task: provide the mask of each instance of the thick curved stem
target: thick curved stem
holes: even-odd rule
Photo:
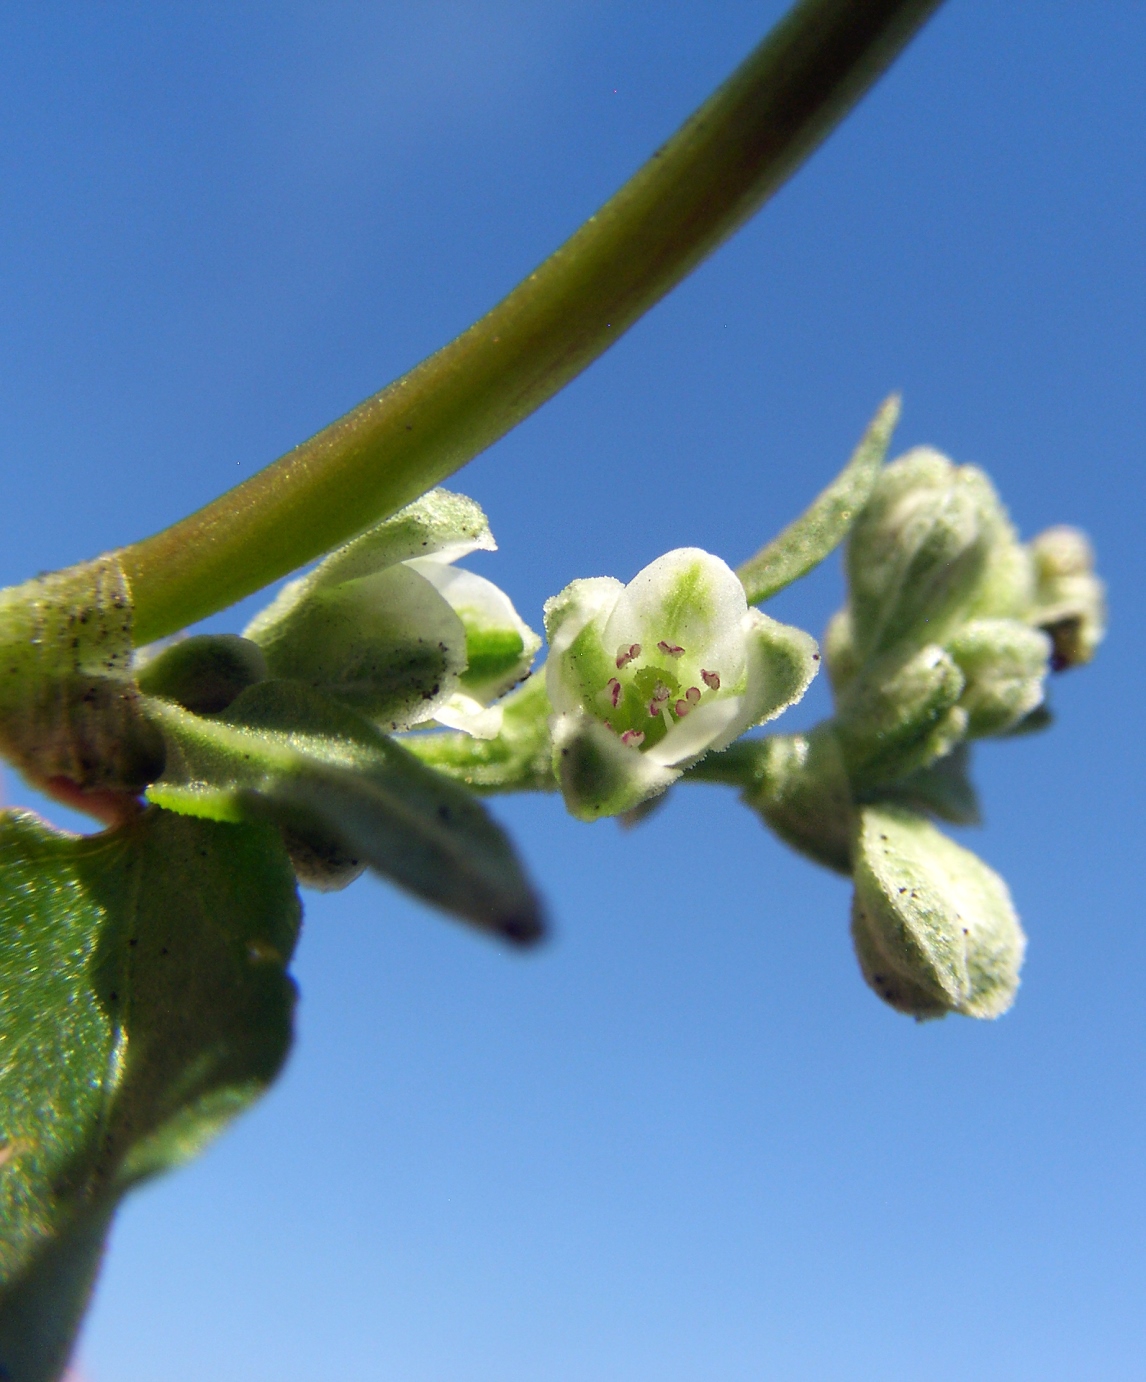
[[[263,471],[169,529],[123,550],[120,556],[135,592],[137,641],[148,642],[215,612],[300,566],[415,498],[496,441],[578,374],[738,227],[777,189],[881,74],[942,0],[802,0],[727,81],[604,207],[492,311],[445,348]]]

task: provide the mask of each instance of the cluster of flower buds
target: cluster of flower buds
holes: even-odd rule
[[[569,811],[586,821],[627,811],[662,792],[707,753],[724,748],[749,729],[772,718],[801,697],[817,669],[819,653],[811,636],[749,608],[741,581],[722,560],[697,548],[672,550],[641,570],[627,586],[612,578],[577,580],[545,605],[545,621],[550,650],[546,671],[554,770]]]
[[[809,734],[765,740],[752,756],[746,799],[782,837],[820,862],[854,877],[853,937],[863,973],[873,989],[895,1007],[921,1018],[955,1011],[979,1017],[996,1016],[1011,1003],[1016,989],[1025,942],[1004,883],[985,864],[938,833],[928,816],[965,824],[978,818],[973,790],[966,777],[966,741],[1018,732],[1047,722],[1043,706],[1046,674],[1090,660],[1104,631],[1104,594],[1086,538],[1073,529],[1055,527],[1026,545],[1020,542],[988,478],[974,466],[957,466],[934,450],[918,448],[883,468],[851,530],[846,548],[847,604],[830,622],[825,649],[836,704],[834,719]]]

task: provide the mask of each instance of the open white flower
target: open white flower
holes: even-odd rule
[[[545,605],[545,619],[550,651],[546,672],[548,693],[554,713],[551,725],[555,767],[569,810],[585,820],[619,813],[664,790],[705,753],[724,748],[749,729],[772,718],[800,698],[819,666],[816,642],[808,635],[748,607],[741,581],[722,560],[697,548],[683,548],[667,553],[642,570],[627,586],[610,577],[576,581]]]
[[[244,635],[262,647],[270,677],[297,680],[349,704],[388,731],[397,731],[434,721],[483,737],[495,737],[501,726],[501,710],[489,704],[526,675],[541,640],[521,620],[508,597],[491,582],[451,564],[476,550],[497,549],[482,509],[469,498],[438,489],[330,555],[309,574],[285,586],[275,601],[252,621]]]

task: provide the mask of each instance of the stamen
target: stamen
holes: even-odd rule
[[[685,696],[690,705],[694,706],[699,702],[702,693],[698,687],[692,686],[686,691]]]
[[[684,718],[690,711],[692,706],[688,700],[682,698],[677,701],[674,708],[678,718]]]
[[[660,640],[657,645],[658,649],[665,655],[675,658],[679,658],[685,651],[681,646],[668,643],[666,640]]]
[[[720,689],[721,681],[718,673],[702,669],[700,674],[702,679],[708,688],[715,691]]]
[[[622,688],[621,684],[617,678],[611,678],[607,684],[607,690],[609,694],[612,706],[616,708],[619,704],[622,694]]]
[[[638,748],[643,743],[646,736],[642,731],[630,729],[626,731],[620,736],[623,745]]]
[[[622,645],[618,650],[615,661],[617,669],[622,669],[630,662],[640,656],[641,652],[641,646],[638,642],[628,645]]]

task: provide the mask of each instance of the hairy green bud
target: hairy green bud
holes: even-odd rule
[[[855,850],[852,930],[857,956],[866,981],[880,997],[897,1009],[921,1019],[956,1012],[979,1018],[995,1018],[1012,1006],[1026,943],[1005,882],[975,855],[943,836],[927,819],[893,806],[863,809]]]

